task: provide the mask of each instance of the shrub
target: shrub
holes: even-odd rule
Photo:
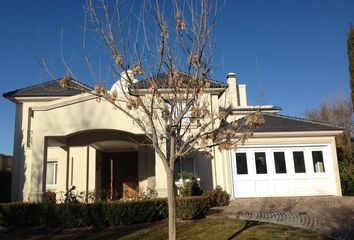
[[[184,185],[178,188],[179,192],[179,195],[187,197],[188,196],[198,196],[202,195],[203,192],[201,188],[200,187],[199,183],[195,180],[193,179],[192,181],[184,182]]]
[[[156,199],[152,200],[124,202],[119,201],[115,202],[102,202],[86,204],[52,204],[24,203],[0,204],[0,225],[11,227],[26,227],[43,225],[44,226],[59,226],[67,228],[90,226],[100,226],[124,224],[129,224],[154,221],[167,217],[168,213],[167,203],[166,199]]]
[[[10,203],[8,204],[2,204],[0,207],[0,224],[5,226],[24,227],[42,225],[43,213],[44,204],[39,204],[17,203]]]
[[[354,164],[349,162],[346,162],[342,161],[344,162],[339,162],[339,168],[342,191],[342,194],[345,196],[354,196]]]
[[[217,207],[224,206],[228,206],[230,201],[230,197],[228,193],[221,188],[223,187],[218,186],[213,190],[208,191],[202,194],[205,196],[209,198],[211,207]]]
[[[54,226],[59,227],[68,228],[90,226],[103,226],[112,225],[131,224],[161,220],[168,216],[168,208],[166,199],[153,199],[151,200],[145,200],[122,202],[124,201],[108,202],[100,202],[87,204],[77,203],[64,204],[32,203],[18,203],[0,204],[0,225],[10,227]],[[182,198],[177,198],[177,216],[181,219],[196,219],[204,217],[209,208],[209,199],[206,197],[184,197]]]
[[[210,207],[210,202],[208,197],[204,197],[198,196],[196,197],[189,197],[177,198],[176,201],[177,216],[179,219],[186,220],[192,220],[197,219],[204,218],[207,212]]]
[[[124,202],[119,201],[107,204],[107,213],[109,224],[113,225],[126,224],[130,224],[137,223],[154,221],[162,219],[168,216],[168,212],[167,203],[165,199],[155,199],[151,200],[138,201]]]

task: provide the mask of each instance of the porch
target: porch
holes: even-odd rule
[[[156,186],[155,165],[155,152],[148,140],[144,135],[138,135],[126,132],[114,130],[91,130],[89,131],[79,132],[65,136],[49,136],[45,137],[44,171],[43,178],[43,193],[49,191],[57,193],[57,200],[75,185],[75,193],[80,193],[84,195],[84,201],[88,202],[94,198],[98,198],[102,200],[115,200],[123,198],[130,198],[139,193],[139,191],[146,191],[147,188],[155,190]]]

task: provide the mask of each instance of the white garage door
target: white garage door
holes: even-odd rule
[[[231,159],[233,183],[233,197],[260,197],[283,196],[302,196],[325,195],[331,195],[335,194],[335,185],[333,171],[333,167],[330,146],[325,145],[319,146],[307,146],[289,147],[285,146],[277,147],[273,146],[259,147],[246,147],[240,148],[231,155],[233,155]]]

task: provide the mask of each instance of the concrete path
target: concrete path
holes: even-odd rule
[[[270,198],[249,198],[237,199],[231,202],[229,206],[220,208],[212,208],[208,217],[223,217],[281,224],[309,229],[311,229],[335,239],[354,239],[354,197],[344,197],[322,196],[320,197],[312,197]]]

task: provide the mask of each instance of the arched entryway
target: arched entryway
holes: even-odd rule
[[[56,173],[58,179],[55,186],[48,185],[48,179],[46,182],[46,190],[51,189],[58,191],[68,190],[74,185],[78,191],[86,193],[85,201],[89,201],[93,194],[103,200],[114,200],[122,198],[130,198],[142,191],[148,188],[155,189],[155,153],[148,139],[143,135],[134,134],[127,132],[109,129],[96,129],[85,131],[77,132],[64,136],[50,136],[46,137],[48,142],[47,160],[47,170],[52,171],[52,167],[48,163],[56,161]],[[45,176],[54,176],[49,171]],[[66,154],[59,154],[64,150]],[[65,181],[62,180],[65,175]]]

